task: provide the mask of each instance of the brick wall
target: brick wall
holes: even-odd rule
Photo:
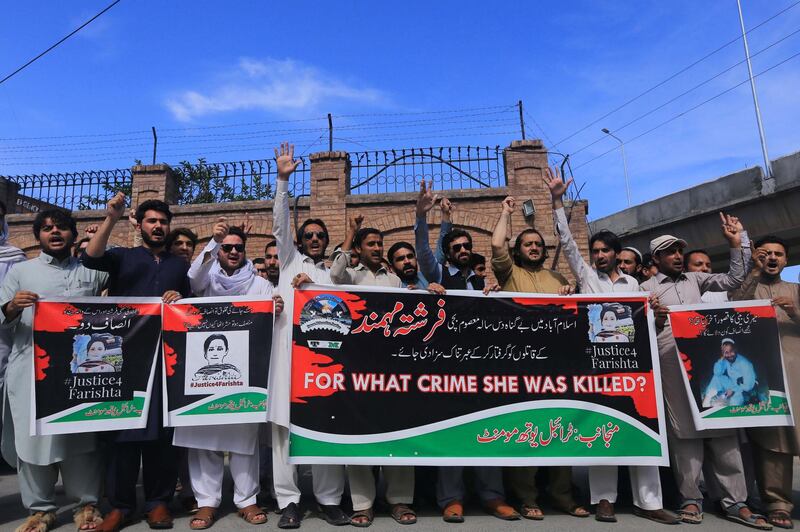
[[[550,257],[546,264],[551,267],[556,247],[549,191],[542,181],[547,163],[547,154],[540,140],[514,141],[504,152],[507,186],[498,188],[439,191],[454,203],[453,222],[472,233],[475,251],[491,258],[490,237],[500,212],[500,202],[508,195],[515,196],[518,205],[529,198],[533,201],[536,212],[535,217],[525,220],[519,208],[511,218],[511,234],[515,235],[525,228],[533,225],[544,234]],[[299,223],[310,216],[324,220],[330,232],[330,250],[343,240],[348,216],[359,213],[365,216],[364,226],[376,227],[385,233],[385,250],[398,241],[414,242],[413,228],[417,193],[397,193],[366,195],[349,195],[350,175],[350,161],[347,152],[318,152],[311,155],[311,197],[297,198]],[[188,227],[200,236],[197,252],[210,240],[214,223],[223,215],[232,225],[247,221],[252,227],[247,244],[247,251],[250,258],[263,255],[265,243],[272,239],[272,201],[247,201],[210,204],[174,206],[173,227]],[[174,202],[177,186],[169,165],[137,165],[133,169],[132,205],[153,198]],[[10,227],[10,243],[20,247],[31,257],[39,253],[31,229],[34,214],[19,214],[6,217]],[[584,256],[588,259],[587,201],[580,201],[573,206],[570,226]],[[131,245],[133,231],[125,218],[116,225],[111,242],[118,245]],[[80,236],[88,225],[101,222],[105,211],[75,211]],[[439,209],[435,207],[429,216],[431,246],[435,246],[441,220]],[[555,269],[572,278],[561,253]],[[290,199],[293,208],[296,199]]]

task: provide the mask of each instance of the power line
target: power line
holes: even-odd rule
[[[141,154],[122,152],[115,154],[110,154],[105,158],[74,160],[73,161],[21,162],[0,163],[0,167],[7,166],[60,166],[85,164],[99,162],[116,161],[127,158],[134,159],[140,158]],[[264,148],[264,143],[236,146],[229,149],[186,153],[164,154],[171,159],[189,159],[213,154],[242,152],[251,147]],[[463,137],[463,134],[442,135],[438,134],[428,136],[400,137],[390,137],[373,139],[373,141],[420,140],[434,138],[444,138]],[[470,136],[488,136],[515,135],[519,131],[497,131],[493,132],[471,133]],[[319,141],[315,140],[307,150]],[[304,142],[311,142],[313,139],[309,139]],[[354,139],[347,139],[348,143]],[[381,148],[374,151],[382,151]],[[390,151],[391,148],[384,148]]]
[[[712,56],[734,43],[742,39],[740,35],[683,68],[656,84],[591,122],[569,135],[565,137],[552,146],[555,147],[570,139],[613,114],[628,106],[630,104],[660,87]],[[748,30],[746,35],[761,27],[774,19],[800,4],[800,0],[798,0],[787,7]]]
[[[613,130],[614,133],[618,132],[637,122],[676,101],[682,97],[690,93],[729,72],[738,66],[746,63],[747,59],[743,59],[700,83],[642,114],[618,127]],[[756,56],[764,52],[795,35],[800,33],[800,27],[794,31],[751,55],[751,58]],[[606,139],[604,135],[572,152],[571,155],[575,155],[596,144]]]
[[[0,85],[6,81],[51,51],[99,17],[109,10],[122,0],[116,0],[85,22],[80,26],[51,46],[5,77],[0,81]]]
[[[84,142],[43,145],[0,147],[0,156],[8,160],[25,158],[12,155],[48,152],[49,153],[69,153],[85,151],[91,151],[96,152],[111,149],[146,147],[152,146],[152,142],[109,145],[96,145],[107,141],[82,141]],[[248,132],[247,136],[219,139],[219,137],[204,140],[205,136],[189,137],[180,136],[172,137],[180,140],[166,140],[161,143],[162,148],[184,144],[193,144],[198,147],[226,147],[231,145],[220,144],[214,139],[233,141],[256,139],[264,141],[264,134],[269,134],[283,136],[294,135],[300,133],[315,133],[320,131],[320,127],[298,130],[269,130]],[[442,125],[458,125],[460,128],[451,128],[444,131],[481,129],[485,127],[507,126],[517,124],[515,119],[485,119],[475,120],[433,121],[426,121],[417,127],[430,127]],[[374,130],[388,129],[395,126],[381,125],[365,125],[359,124],[351,129]],[[386,136],[390,132],[385,132],[373,136]],[[425,133],[431,130],[419,129],[419,132]],[[336,129],[350,129],[347,125]],[[414,129],[399,133],[413,133]]]
[[[697,109],[710,102],[724,95],[749,82],[749,78],[715,95],[692,107],[691,107],[630,139],[626,140],[627,145],[650,133]],[[799,51],[776,64],[754,75],[753,78],[758,77],[778,67],[799,56]],[[575,167],[575,170],[587,165],[596,160],[612,152],[616,151],[619,147],[616,146]]]
[[[479,111],[494,111],[492,112],[453,116],[452,118],[498,114],[515,109],[516,105],[504,105],[500,106],[478,107],[446,110],[388,113],[370,113],[343,115],[333,115],[333,118],[355,118],[360,117],[434,115],[463,113]],[[175,128],[159,128],[159,133],[164,132],[198,131],[281,124],[299,123],[319,121],[327,123],[327,116],[302,119],[278,120],[259,122],[236,123],[211,126],[202,126]],[[61,139],[120,137],[130,137],[134,139],[138,136],[145,136],[149,139],[151,135],[150,129],[133,131],[72,135],[26,137],[12,137],[0,138],[0,141],[54,140]],[[239,133],[217,134],[209,134],[208,136],[217,135],[221,136],[228,135],[232,136],[246,134],[247,132]],[[178,137],[180,135],[160,135],[160,138]],[[317,128],[308,128],[310,129],[298,130],[304,132],[317,130]],[[290,133],[294,130],[281,130]]]

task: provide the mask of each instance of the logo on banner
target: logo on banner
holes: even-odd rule
[[[352,323],[352,318],[349,309],[342,299],[336,296],[328,294],[323,294],[315,297],[304,305],[300,317],[300,328],[303,333],[318,330],[327,330],[339,333],[345,335],[349,333]]]

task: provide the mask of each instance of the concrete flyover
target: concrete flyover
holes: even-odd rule
[[[727,246],[721,233],[718,212],[722,210],[740,217],[752,239],[771,233],[784,238],[790,247],[789,265],[800,264],[800,151],[772,161],[774,178],[765,179],[762,167],[754,167],[659,198],[590,222],[590,230],[594,232],[605,229],[612,231],[619,235],[624,245],[632,245],[644,252],[649,249],[649,241],[656,236],[667,233],[685,239],[690,249],[703,248],[709,251],[715,271],[727,270],[728,257]]]

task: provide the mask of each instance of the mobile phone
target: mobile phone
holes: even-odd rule
[[[523,202],[522,206],[523,214],[526,218],[535,215],[535,207],[533,201],[529,199]]]

